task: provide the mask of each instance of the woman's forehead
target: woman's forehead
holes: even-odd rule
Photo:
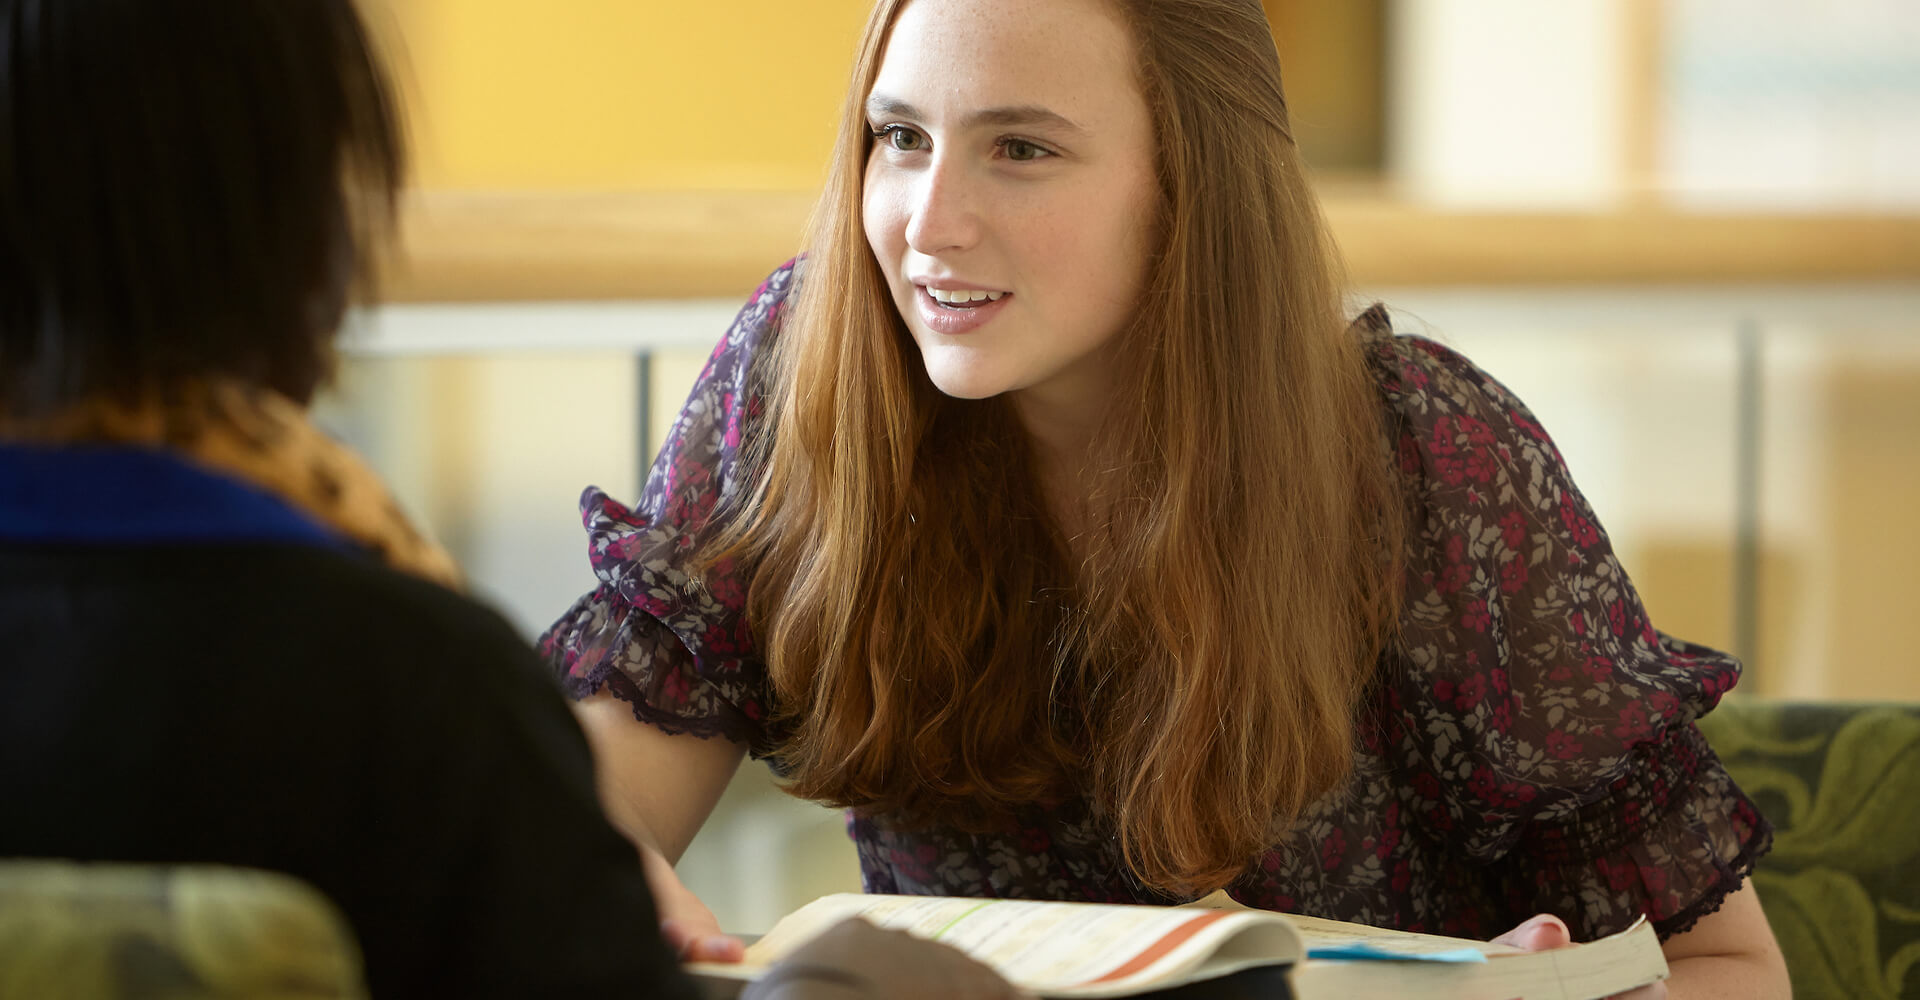
[[[1132,40],[1109,0],[911,0],[896,17],[870,98],[907,104],[929,116],[974,115],[986,109],[1043,107],[1088,126],[1096,124],[1115,105],[1138,100]]]

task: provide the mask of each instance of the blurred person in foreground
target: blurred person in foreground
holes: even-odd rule
[[[499,616],[460,594],[452,560],[410,526],[370,470],[308,422],[305,406],[329,376],[348,291],[388,232],[404,162],[402,132],[387,83],[350,0],[0,0],[0,655],[0,855],[157,863],[220,863],[292,873],[328,895],[355,928],[374,996],[695,996],[662,937],[638,857],[598,811],[587,743],[534,655]],[[761,996],[1003,996],[1011,988],[953,950],[863,925],[843,925],[756,989]]]

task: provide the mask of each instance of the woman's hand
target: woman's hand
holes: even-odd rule
[[[1494,943],[1504,944],[1527,951],[1542,951],[1575,946],[1568,928],[1560,919],[1550,914],[1540,914],[1522,923],[1512,930],[1493,939]],[[1668,1000],[1667,982],[1659,981],[1613,997],[1608,1000]]]
[[[742,961],[745,946],[738,939],[723,933],[711,910],[681,882],[671,864],[654,848],[641,845],[640,850],[645,873],[659,917],[661,934],[683,962],[695,961],[729,963]]]
[[[856,917],[835,925],[784,960],[742,994],[742,1000],[880,1000],[903,997],[930,1000],[1012,1000],[1024,996],[990,968],[948,946],[920,939],[900,931],[884,930]]]

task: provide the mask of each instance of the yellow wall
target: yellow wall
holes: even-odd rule
[[[409,99],[420,186],[441,189],[677,190],[806,190],[819,185],[868,0],[454,0],[370,0],[372,20],[398,32],[404,50],[397,60]]]
[[[420,187],[463,190],[813,190],[820,182],[859,33],[871,0],[375,0],[362,0],[372,22],[400,38],[395,60],[406,85]],[[1328,16],[1307,0],[1267,0],[1277,20],[1299,27],[1295,48],[1302,65],[1289,81],[1310,106],[1328,106],[1310,140],[1341,166],[1377,158],[1377,150],[1346,148],[1378,139],[1370,92],[1347,94],[1355,86],[1378,84],[1364,73],[1343,75],[1304,57],[1336,43],[1363,44],[1339,58],[1346,65],[1377,52],[1364,48],[1364,23],[1378,11]]]

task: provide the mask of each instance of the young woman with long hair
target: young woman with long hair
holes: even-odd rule
[[[1445,347],[1393,334],[1383,309],[1345,317],[1341,273],[1294,143],[1271,34],[1256,0],[880,0],[868,22],[806,256],[769,277],[720,343],[632,510],[591,489],[582,503],[600,584],[543,638],[594,739],[609,811],[644,851],[684,952],[723,959],[736,950],[670,871],[745,751],[772,761],[796,795],[849,808],[869,890],[1169,902],[1224,889],[1246,904],[1437,932],[1491,935],[1539,912],[1516,939],[1540,947],[1619,929],[1646,913],[1667,937],[1678,991],[1706,981],[1771,988],[1784,980],[1760,910],[1741,882],[1771,835],[1692,726],[1738,675],[1730,658],[1656,634],[1545,433],[1506,389]]]

